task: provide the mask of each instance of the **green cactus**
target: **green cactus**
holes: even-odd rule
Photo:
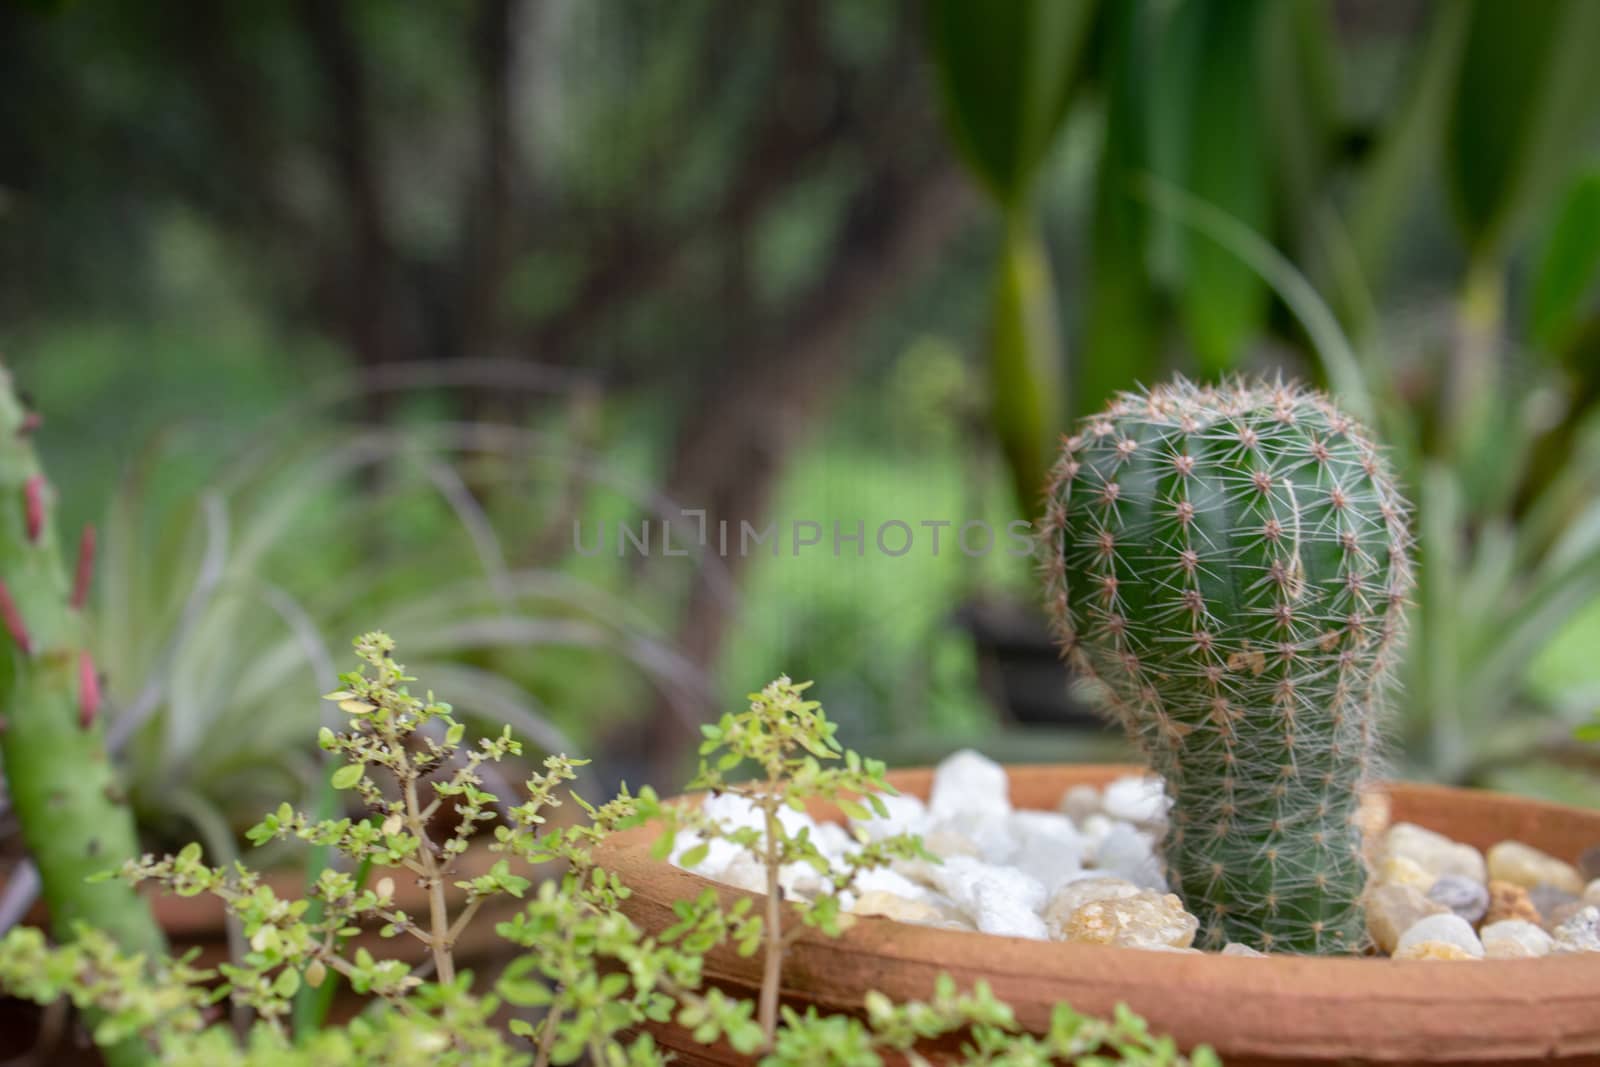
[[[24,409],[12,390],[9,374],[0,367],[0,624],[0,695],[0,746],[9,796],[30,855],[37,867],[55,937],[70,941],[81,922],[107,933],[126,951],[153,958],[165,949],[164,938],[145,901],[121,880],[90,882],[90,878],[140,855],[133,818],[121,800],[98,712],[101,701],[98,677],[84,642],[83,608],[92,557],[92,534],[86,531],[72,579],[65,573],[54,537],[52,495],[29,440],[38,418]],[[110,1052],[114,1063],[142,1062],[147,1058],[134,1046]]]
[[[1043,563],[1049,606],[1061,645],[1079,671],[1103,684],[1107,705],[1164,778],[1173,804],[1163,854],[1171,884],[1201,921],[1201,943],[1215,949],[1233,940],[1264,950],[1319,954],[1357,952],[1366,941],[1361,901],[1366,875],[1357,820],[1362,787],[1375,773],[1385,684],[1396,650],[1411,579],[1407,511],[1383,456],[1364,430],[1324,396],[1293,385],[1242,381],[1211,389],[1181,380],[1142,394],[1123,394],[1066,442],[1048,491]]]

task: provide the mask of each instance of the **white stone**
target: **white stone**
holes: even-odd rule
[[[854,914],[887,918],[907,923],[932,924],[941,922],[947,917],[930,900],[903,897],[889,892],[875,890],[861,894],[849,910]]]
[[[873,868],[861,872],[856,878],[854,884],[856,891],[862,895],[874,892],[888,893],[908,899],[921,899],[929,896],[927,887],[914,881],[898,871],[890,868]]]
[[[1053,937],[1062,938],[1062,926],[1082,906],[1094,900],[1134,897],[1141,892],[1139,887],[1123,879],[1105,876],[1087,876],[1070,881],[1055,890],[1044,910],[1044,919]]]
[[[942,858],[961,855],[975,858],[980,855],[980,849],[977,843],[962,833],[940,827],[934,827],[923,833],[923,844],[925,849],[934,855]]]
[[[1435,876],[1413,860],[1403,855],[1388,855],[1383,858],[1375,873],[1376,881],[1381,884],[1399,884],[1411,886],[1424,893],[1428,892],[1436,880]]]
[[[1190,948],[1198,926],[1198,920],[1184,909],[1178,897],[1173,894],[1162,894],[1146,890],[1129,897],[1101,898],[1082,905],[1061,923],[1059,929],[1062,941],[1105,944],[1133,948]]]
[[[1044,903],[1046,894],[1043,886],[1036,880],[1013,868],[993,866],[967,857],[952,857],[929,871],[936,887],[950,899],[982,932],[1043,939],[1046,935],[1044,923],[1037,913]]]
[[[1584,952],[1600,952],[1600,907],[1588,904],[1554,929],[1554,951],[1561,953]]]
[[[859,850],[859,844],[842,825],[829,822],[824,822],[816,825],[810,835],[810,839],[824,857],[833,865],[841,865],[844,859]]]
[[[809,864],[793,863],[779,867],[779,885],[786,897],[793,898],[811,899],[823,893],[830,888],[826,878]]]
[[[1511,919],[1485,925],[1479,933],[1487,959],[1533,958],[1550,954],[1555,942],[1548,933],[1533,923],[1523,920]]]
[[[1426,942],[1440,942],[1455,946],[1473,958],[1483,958],[1484,947],[1470,924],[1452,912],[1425,916],[1400,935],[1393,954],[1398,958],[1405,957],[1408,947]]]
[[[1154,838],[1148,833],[1125,823],[1116,823],[1101,843],[1096,853],[1096,868],[1134,883],[1142,888],[1164,892],[1168,889],[1160,859],[1156,854]]]
[[[1038,880],[1049,892],[1082,873],[1085,845],[1082,837],[1068,817],[1057,813],[1033,811],[1017,811],[1011,816],[1010,827],[1015,849],[1011,862],[1021,870]]]
[[[1586,905],[1593,905],[1600,906],[1600,877],[1587,884],[1581,898],[1582,902]]]
[[[1001,765],[971,749],[955,752],[941,762],[936,769],[930,794],[929,813],[936,821],[963,814],[983,812],[1002,815],[1010,813],[1009,784],[1005,770]]]
[[[1365,897],[1364,908],[1367,928],[1373,940],[1382,951],[1393,954],[1402,935],[1420,920],[1431,915],[1450,914],[1445,906],[1429,899],[1413,885],[1398,883],[1388,883],[1370,887]]]
[[[1482,882],[1487,882],[1487,871],[1483,855],[1472,846],[1456,842],[1445,836],[1412,823],[1401,822],[1391,826],[1385,836],[1382,857],[1403,856],[1411,860],[1435,877],[1447,874],[1456,874]]]
[[[724,873],[732,864],[745,855],[744,849],[728,841],[718,838],[708,842],[705,858],[691,869],[682,863],[682,855],[706,841],[701,835],[693,832],[685,832],[677,835],[671,860],[674,865],[689,870],[704,877],[725,881]]]
[[[1101,813],[1094,813],[1085,818],[1079,825],[1086,846],[1085,863],[1096,863],[1099,848],[1118,823]]]
[[[1548,886],[1576,896],[1582,894],[1585,887],[1581,876],[1574,866],[1519,841],[1502,841],[1489,849],[1487,856],[1487,869],[1490,878],[1524,886],[1530,890],[1542,886]]]
[[[1127,776],[1111,782],[1105,789],[1103,799],[1103,811],[1109,817],[1149,826],[1164,824],[1171,803],[1165,792],[1163,780],[1158,777]]]
[[[1266,958],[1267,954],[1247,945],[1236,942],[1228,942],[1220,952],[1221,956],[1229,956],[1253,958]]]
[[[876,841],[900,834],[923,834],[927,828],[929,820],[927,807],[920,798],[906,794],[894,795],[880,794],[879,798],[886,809],[886,814],[852,823],[870,840]]]
[[[1079,825],[1090,816],[1102,812],[1102,798],[1101,791],[1092,785],[1081,784],[1070,787],[1063,795],[1059,804],[1059,810]]]
[[[1401,960],[1474,961],[1482,958],[1473,954],[1454,942],[1434,940],[1419,940],[1408,944],[1398,950],[1393,958]]]
[[[1036,940],[1047,940],[1049,936],[1044,922],[1037,912],[1011,896],[1007,888],[1002,885],[984,882],[974,888],[974,905],[968,912],[978,930],[986,934],[1026,938]]]
[[[1489,892],[1483,884],[1459,875],[1447,874],[1436,879],[1427,891],[1428,898],[1443,905],[1470,923],[1476,924],[1484,918],[1489,906]]]
[[[747,854],[742,854],[720,872],[716,879],[726,884],[749,892],[766,894],[766,870],[763,864]]]
[[[930,824],[930,830],[925,842],[930,838],[945,843],[945,847],[963,848],[963,842],[970,842],[978,857],[987,863],[1002,866],[1011,864],[1018,853],[1018,843],[1013,832],[1012,821],[1013,813],[975,810],[936,818]],[[935,849],[935,854],[945,854]]]

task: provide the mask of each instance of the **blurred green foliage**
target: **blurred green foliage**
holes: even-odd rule
[[[1280,369],[1366,399],[1420,507],[1424,578],[1399,731],[1413,772],[1482,780],[1570,759],[1565,728],[1595,702],[1595,498],[1600,492],[1600,235],[1592,20],[1586,0],[1335,3],[1330,0],[838,0],[793,4],[477,1],[449,9],[371,4],[0,8],[0,341],[47,418],[41,437],[72,521],[100,520],[119,485],[126,604],[104,620],[115,697],[131,701],[159,658],[204,560],[206,489],[227,508],[237,606],[216,603],[205,641],[263,648],[262,671],[310,672],[281,617],[259,607],[263,582],[285,590],[325,634],[380,625],[484,685],[600,742],[663,710],[638,652],[682,654],[703,604],[685,590],[696,561],[584,558],[570,552],[569,523],[637,523],[672,493],[690,508],[727,500],[783,520],[991,519],[1032,509],[1054,435],[1116,390],[1171,374]],[[780,670],[818,679],[851,736],[978,737],[1003,750],[974,642],[955,610],[975,595],[1034,600],[1027,562],[916,552],[899,559],[814,555],[727,565],[727,638],[683,670],[711,687]],[[184,744],[244,747],[238,722],[265,722],[262,679],[216,678],[203,642],[183,662],[193,707],[132,741],[146,781],[158,782]],[[560,382],[554,390],[362,388],[400,367],[463,371],[488,356]],[[509,562],[553,584],[496,602],[480,546],[428,471],[457,473]],[[483,628],[501,613],[605,628],[592,648],[538,646],[515,626]],[[329,456],[380,429],[394,445],[386,461],[319,482]],[[255,748],[312,782],[287,723],[261,729]],[[489,445],[448,440],[459,424],[541,436]],[[915,206],[954,174],[980,201]],[[268,457],[250,479],[228,473],[252,443]],[[341,381],[343,402],[312,405]]]

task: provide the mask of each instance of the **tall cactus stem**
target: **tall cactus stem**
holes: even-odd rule
[[[6,714],[6,730],[0,741],[6,784],[23,841],[39,873],[41,891],[55,938],[68,942],[82,924],[102,930],[128,952],[153,958],[165,951],[164,939],[145,899],[121,879],[90,880],[141,853],[133,816],[124,805],[105,740],[104,717],[97,715],[101,689],[86,647],[86,620],[71,605],[72,588],[51,529],[52,494],[44,490],[43,473],[25,429],[29,421],[5,371],[0,368],[0,615],[13,641],[0,644],[0,706]],[[113,1067],[150,1062],[148,1050],[134,1040],[105,1051]],[[28,515],[37,499],[38,516]]]
[[[97,545],[96,530],[93,524],[86,524],[80,537],[76,558],[70,606],[76,611],[82,611],[86,605],[91,586]]]
[[[1279,382],[1234,382],[1213,389],[1181,381],[1143,393],[1121,395],[1065,442],[1048,494],[1043,565],[1048,602],[1059,640],[1078,672],[1100,684],[1107,705],[1163,777],[1173,806],[1162,850],[1169,880],[1201,922],[1201,943],[1215,949],[1235,940],[1263,950],[1324,954],[1360,951],[1367,937],[1361,903],[1366,877],[1358,819],[1360,795],[1375,773],[1385,688],[1411,582],[1407,512],[1383,455],[1363,429],[1321,394]]]

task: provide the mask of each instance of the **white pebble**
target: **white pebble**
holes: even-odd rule
[[[1092,785],[1080,784],[1071,787],[1064,793],[1058,806],[1059,810],[1070,818],[1076,823],[1081,824],[1087,817],[1102,812],[1102,800],[1101,791]]]
[[[1098,849],[1118,824],[1103,814],[1095,812],[1080,822],[1079,828],[1086,845],[1085,863],[1097,862]]]
[[[1509,840],[1497,843],[1487,852],[1487,870],[1490,878],[1523,886],[1529,889],[1547,885],[1576,897],[1583,893],[1585,886],[1581,876],[1574,866],[1520,841]]]
[[[1011,896],[1030,910],[1038,911],[1043,905],[1047,896],[1044,888],[1038,881],[1016,869],[991,865],[966,857],[957,856],[932,869],[933,876],[939,888],[961,907],[972,907],[977,886],[1006,888]]]
[[[1402,856],[1411,860],[1436,878],[1445,874],[1456,874],[1481,882],[1487,883],[1487,871],[1484,857],[1477,849],[1415,824],[1402,822],[1391,826],[1384,838],[1383,857]]]
[[[1227,956],[1253,958],[1266,958],[1266,954],[1250,946],[1237,942],[1228,942],[1221,951],[1220,955]]]
[[[881,794],[879,798],[885,807],[886,814],[852,824],[861,829],[869,840],[875,841],[902,834],[921,834],[925,832],[928,822],[927,807],[920,798],[906,794],[895,795]]]
[[[1063,937],[1062,929],[1068,919],[1082,906],[1096,900],[1134,897],[1141,892],[1139,887],[1125,880],[1112,877],[1091,875],[1077,878],[1057,888],[1051,896],[1044,910],[1044,919],[1053,937],[1059,938]]]
[[[1012,831],[1011,812],[998,812],[987,810],[976,810],[936,818],[931,824],[927,840],[936,840],[958,852],[965,851],[962,842],[970,842],[977,856],[985,862],[996,865],[1010,865],[1018,853],[1018,843]],[[934,849],[939,856],[945,854]]]
[[[1421,918],[1401,935],[1393,952],[1396,957],[1404,956],[1412,945],[1419,945],[1424,942],[1439,942],[1455,946],[1474,958],[1483,958],[1484,947],[1470,924],[1453,913],[1445,912]]]
[[[967,749],[956,752],[941,762],[936,769],[930,795],[929,812],[937,820],[968,813],[983,812],[1002,815],[1010,813],[1009,784],[1005,770],[1001,765],[973,750]]]
[[[975,905],[969,912],[979,931],[987,934],[1018,937],[1046,941],[1049,936],[1043,920],[1038,914],[1012,897],[1008,888],[1000,884],[982,883],[975,888],[974,895]]]
[[[1577,952],[1600,952],[1600,907],[1589,905],[1582,908],[1554,929],[1554,951],[1562,953]]]
[[[1010,822],[1011,834],[1016,846],[1012,861],[1017,867],[1040,882],[1049,892],[1082,873],[1084,841],[1068,817],[1055,813],[1032,811],[1013,812]]]
[[[869,893],[876,892],[888,893],[906,899],[919,899],[929,897],[928,889],[895,870],[888,868],[873,868],[861,872],[855,879],[854,886],[863,896]]]
[[[1483,926],[1480,935],[1486,957],[1490,959],[1503,959],[1540,957],[1550,954],[1554,945],[1554,939],[1539,926],[1525,920],[1509,919]]]
[[[1155,851],[1155,842],[1151,835],[1126,823],[1115,823],[1096,852],[1096,866],[1099,870],[1125,879],[1143,888],[1165,893],[1168,889],[1161,862]]]
[[[1164,823],[1170,803],[1161,778],[1129,776],[1115,780],[1106,787],[1103,799],[1103,811],[1109,817],[1146,825]]]

